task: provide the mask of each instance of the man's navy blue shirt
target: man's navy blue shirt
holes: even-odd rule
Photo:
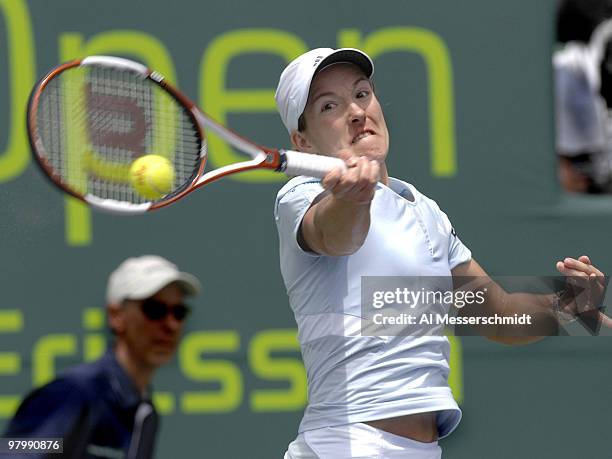
[[[119,364],[110,350],[100,359],[92,363],[80,365],[71,369],[48,384],[35,390],[26,397],[11,421],[4,436],[15,438],[44,438],[57,437],[63,439],[63,457],[73,459],[107,458],[122,459],[146,459],[152,457],[157,426],[157,414],[149,401],[143,400],[135,385]],[[48,456],[27,454],[29,458],[42,458]],[[48,458],[57,458],[58,454],[49,454]],[[8,454],[1,457],[13,457]]]

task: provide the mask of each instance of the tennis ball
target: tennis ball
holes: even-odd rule
[[[162,198],[172,190],[174,181],[174,169],[171,163],[167,158],[158,155],[148,154],[140,157],[133,162],[129,171],[129,178],[131,184],[138,194],[147,199],[154,200]]]

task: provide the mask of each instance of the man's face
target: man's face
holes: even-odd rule
[[[177,348],[183,328],[184,322],[176,319],[170,312],[159,320],[152,320],[145,315],[142,308],[144,301],[134,300],[127,300],[119,310],[116,318],[119,322],[113,327],[117,333],[117,339],[123,341],[132,359],[140,366],[154,369],[168,362],[174,354]],[[182,290],[178,285],[173,283],[163,288],[150,298],[171,308],[183,304],[184,294]]]
[[[297,148],[303,151],[334,156],[341,150],[349,151],[355,156],[364,156],[377,161],[382,164],[386,157],[389,145],[389,136],[381,107],[375,95],[370,81],[356,65],[345,63],[332,65],[324,69],[316,75],[311,87],[308,102],[304,112],[306,128],[303,132],[294,132],[293,140]]]

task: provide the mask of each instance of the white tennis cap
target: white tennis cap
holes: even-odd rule
[[[142,300],[152,296],[170,283],[177,282],[187,295],[197,294],[201,289],[201,284],[195,276],[178,270],[176,265],[158,255],[147,255],[133,258],[129,258],[119,265],[109,276],[106,295],[107,304],[118,304],[127,299]]]
[[[333,49],[329,48],[318,48],[307,52],[296,58],[285,68],[280,77],[275,96],[277,107],[282,120],[290,134],[298,128],[298,120],[306,107],[311,83],[317,72],[330,65],[337,63],[353,63],[360,67],[368,78],[372,76],[374,69],[373,63],[369,56],[358,49],[350,48]]]

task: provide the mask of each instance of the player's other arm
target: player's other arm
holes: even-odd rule
[[[301,224],[298,239],[302,248],[324,255],[335,256],[342,256],[349,255],[357,251],[363,244],[368,233],[370,224],[370,208],[380,173],[380,165],[375,161],[371,161],[363,157],[349,157],[346,161],[347,168],[345,172],[336,169],[327,174],[321,182],[326,191],[321,194],[305,214]]]
[[[515,293],[511,294],[505,291],[502,287],[489,277],[485,270],[472,258],[471,260],[457,266],[452,270],[455,288],[465,289],[465,286],[459,285],[458,281],[472,280],[468,289],[480,290],[487,289],[486,300],[481,306],[471,305],[461,311],[462,315],[489,316],[493,315],[506,316],[520,315],[525,313],[537,318],[538,322],[537,330],[547,330],[538,336],[517,336],[518,330],[514,329],[511,336],[505,335],[502,326],[498,326],[493,335],[490,326],[483,328],[482,334],[492,341],[510,345],[527,344],[541,340],[544,335],[555,334],[557,323],[552,312],[553,297],[545,295],[535,295]]]
[[[555,315],[559,299],[558,294],[507,293],[504,289],[491,279],[481,266],[474,259],[460,265],[452,270],[452,274],[455,279],[470,278],[480,279],[477,283],[487,286],[487,300],[483,306],[486,314],[497,314],[503,316],[508,316],[528,314],[537,322],[535,327],[529,330],[536,330],[540,332],[540,336],[503,336],[502,332],[494,336],[486,336],[491,340],[506,344],[525,344],[540,340],[544,336],[555,335],[559,324]],[[572,282],[583,278],[585,282],[591,281],[591,285],[599,286],[603,289],[604,274],[591,264],[589,257],[582,256],[577,259],[567,258],[557,263],[556,267],[558,271],[566,276],[571,276]],[[565,307],[570,314],[577,315],[582,313],[581,308],[585,307],[587,311],[596,311],[594,304],[601,298],[593,298],[593,304],[579,305],[575,301]],[[612,319],[598,312],[602,325],[612,328]],[[593,289],[594,297],[598,297],[595,286]]]

